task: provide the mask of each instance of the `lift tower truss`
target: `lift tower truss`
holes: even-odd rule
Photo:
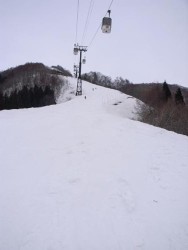
[[[79,65],[74,64],[74,69],[73,67],[74,71],[74,75],[76,79],[78,76],[79,69]]]
[[[81,77],[82,63],[82,52],[86,52],[87,50],[87,46],[77,46],[77,48],[80,54],[79,69],[77,81],[77,86],[76,95],[82,95],[82,81]]]

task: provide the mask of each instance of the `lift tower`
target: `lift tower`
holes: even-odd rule
[[[82,82],[81,75],[82,63],[83,63],[85,62],[83,59],[83,62],[82,61],[82,52],[86,52],[87,50],[87,46],[83,46],[75,45],[74,50],[74,54],[78,54],[79,51],[80,55],[79,68],[79,72],[77,80],[77,86],[76,95],[82,95]]]
[[[73,67],[74,71],[74,75],[76,79],[78,76],[79,69],[79,65],[74,64],[74,69]]]

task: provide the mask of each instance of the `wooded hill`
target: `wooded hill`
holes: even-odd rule
[[[38,107],[54,104],[56,103],[55,93],[59,91],[62,86],[63,82],[59,77],[60,75],[65,76],[72,76],[71,73],[60,66],[52,66],[51,68],[46,66],[41,63],[26,63],[26,64],[0,72],[0,110],[7,109]]]
[[[161,83],[139,84],[132,84],[129,80],[119,77],[112,81],[110,77],[102,75],[103,74],[95,72],[91,72],[83,75],[82,79],[99,85],[118,90],[124,93],[132,96],[143,102],[138,102],[137,109],[138,119],[143,122],[172,131],[176,132],[181,134],[188,135],[188,88],[183,87],[176,85],[170,85],[165,82]]]
[[[158,102],[163,100],[165,98],[163,90],[163,83],[143,83],[135,84],[131,83],[128,79],[123,79],[122,77],[118,77],[114,80],[110,79],[112,78],[104,75],[99,72],[90,72],[82,75],[82,79],[95,84],[106,87],[111,88],[122,91],[122,92],[132,96],[146,103],[151,104],[154,102]],[[168,86],[172,96],[172,99],[175,99],[175,93],[176,93],[178,89],[180,89],[185,103],[186,104],[188,105],[188,88],[183,87],[179,85],[174,85],[168,84]]]

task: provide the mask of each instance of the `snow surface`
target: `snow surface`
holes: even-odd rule
[[[56,105],[42,108],[5,111],[0,111],[0,241],[0,250],[132,250],[136,249],[157,250],[183,250],[188,249],[188,137],[150,126],[130,119],[134,117],[133,112],[136,100],[117,91],[104,88],[84,82],[83,86],[84,92],[83,96],[74,97],[71,87],[63,92],[70,101]],[[69,78],[70,86],[76,86],[75,80]]]

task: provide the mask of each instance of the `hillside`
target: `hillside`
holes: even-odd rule
[[[60,90],[67,86],[66,80],[63,80],[63,76],[71,76],[71,73],[67,70],[60,66],[56,66],[48,67],[41,63],[26,63],[26,64],[11,68],[0,73],[0,110],[18,109],[23,108],[39,107],[51,105],[56,104],[59,94]]]
[[[103,75],[99,72],[90,72],[82,75],[82,78],[87,81],[102,86],[118,90],[126,94],[133,96],[138,99],[139,99],[144,102],[150,104],[152,104],[152,100],[153,98],[155,102],[157,98],[158,103],[159,102],[160,102],[161,89],[163,88],[163,83],[156,82],[148,83],[133,83],[128,80],[129,79],[124,79],[121,77],[117,77],[114,81],[111,77]],[[178,88],[180,88],[182,92],[185,103],[188,105],[188,88],[181,86],[177,84],[170,84],[168,83],[169,88],[172,94],[173,99]]]
[[[188,140],[186,136],[180,135],[129,119],[135,117],[134,110],[136,99],[114,90],[83,82],[83,96],[74,97],[73,91],[76,86],[76,80],[69,78],[69,89],[63,89],[58,101],[59,104],[36,109],[23,109],[0,112],[0,195],[1,199],[0,214],[0,249],[5,250],[112,250],[134,250],[138,249],[151,250],[169,250],[174,249],[183,250],[188,249],[188,200],[187,196],[188,184],[188,153]]]
[[[11,68],[4,71],[0,72],[0,91],[4,93],[2,94],[6,94],[10,95],[14,90],[18,91],[20,90],[25,86],[29,88],[31,88],[35,86],[38,86],[43,87],[48,86],[54,89],[54,88],[58,86],[59,82],[57,78],[58,75],[69,76],[71,76],[71,73],[69,71],[58,65],[58,66],[47,67],[47,66],[41,63],[26,63],[26,64]]]

